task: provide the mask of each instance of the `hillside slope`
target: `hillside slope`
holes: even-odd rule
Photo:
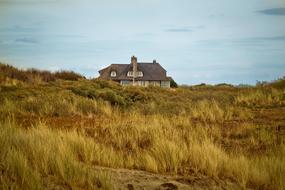
[[[1,173],[0,182],[1,189],[119,189],[148,188],[159,189],[220,189],[284,189],[285,163],[285,91],[282,80],[255,87],[235,87],[230,85],[179,87],[175,89],[124,87],[112,82],[96,80],[89,80],[79,77],[74,80],[70,78],[55,78],[51,80],[44,80],[40,70],[36,76],[37,80],[25,80],[31,77],[29,72],[17,70],[10,74],[2,67],[0,74],[0,166]],[[18,78],[22,71],[26,77]]]

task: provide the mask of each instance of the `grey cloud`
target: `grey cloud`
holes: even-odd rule
[[[2,28],[0,28],[0,32],[32,32],[40,30],[36,27],[29,27],[17,25],[14,26]]]
[[[184,27],[176,28],[171,28],[164,30],[167,32],[193,32],[199,29],[203,29],[205,27],[203,26],[188,26]]]
[[[267,37],[251,37],[235,39],[227,39],[211,40],[206,40],[196,41],[199,42],[213,42],[211,43],[215,42],[216,46],[218,44],[222,44],[226,42],[234,42],[232,43],[239,42],[253,42],[270,41],[285,41],[285,36],[271,36]]]
[[[172,28],[174,29],[170,29],[164,30],[167,32],[193,32],[193,30],[184,28]]]
[[[221,18],[225,16],[224,14],[210,14],[208,17],[211,19]]]
[[[32,44],[36,44],[40,42],[35,39],[31,38],[18,38],[14,41],[17,42],[25,43]]]
[[[256,37],[244,38],[236,41],[245,42],[259,42],[274,41],[276,42],[281,41],[285,41],[285,36],[271,36],[267,37]]]
[[[285,36],[272,36],[274,37],[269,37],[257,38],[255,39],[264,40],[271,40],[276,41],[274,40],[279,41],[285,41]]]
[[[58,1],[54,0],[0,0],[0,4],[6,5],[21,4],[32,4],[47,3],[55,3]]]
[[[283,8],[276,8],[268,9],[257,11],[259,13],[267,15],[272,15],[281,16],[285,15],[285,7]]]
[[[281,51],[285,48],[284,47],[285,36],[271,36],[267,37],[249,37],[245,38],[227,39],[222,39],[204,40],[200,40],[196,41],[197,48],[198,47],[202,48],[219,49],[229,47],[237,47],[239,46],[245,48],[257,48],[261,50],[268,51]]]

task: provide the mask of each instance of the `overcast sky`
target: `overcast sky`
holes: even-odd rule
[[[277,79],[285,75],[285,0],[279,0],[142,0],[27,0],[0,0],[0,61],[22,68],[35,68],[53,70],[64,69],[73,70],[89,77],[98,77],[98,70],[112,63],[129,63],[132,55],[138,56],[138,61],[151,61],[155,58],[179,84],[185,84],[212,83],[253,84],[257,81]]]

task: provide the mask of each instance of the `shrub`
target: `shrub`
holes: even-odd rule
[[[76,80],[83,79],[85,78],[81,75],[72,71],[58,71],[54,73],[53,73],[49,71],[43,71],[35,69],[21,70],[7,64],[4,64],[0,63],[0,74],[1,74],[3,78],[4,76],[33,84],[37,84],[43,82],[41,81],[46,82],[55,81],[56,79],[71,80]]]
[[[123,97],[118,94],[116,94],[113,90],[109,89],[105,89],[103,90],[98,92],[98,93],[97,97],[109,102],[113,105],[124,105],[126,104]]]
[[[170,83],[170,87],[173,88],[177,88],[178,86],[178,84],[174,81],[175,80],[171,78]]]
[[[71,80],[75,81],[80,79],[84,79],[85,78],[81,75],[72,71],[67,71],[61,70],[63,71],[58,71],[54,73],[55,78],[65,80]]]
[[[73,93],[80,96],[89,98],[94,99],[96,98],[97,93],[95,89],[91,88],[84,87],[80,86],[81,87],[73,87],[69,88]]]

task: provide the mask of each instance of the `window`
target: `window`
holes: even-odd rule
[[[116,77],[116,71],[111,71],[110,77],[111,76],[112,77]]]
[[[161,87],[166,88],[170,88],[170,81],[161,81]]]
[[[120,85],[127,86],[131,84],[130,81],[126,81],[122,80],[120,83],[122,84]]]
[[[133,71],[129,71],[127,74],[128,77],[132,77],[133,75]]]
[[[138,71],[137,73],[136,71],[136,77],[142,77],[143,76],[143,72],[142,71]],[[133,77],[134,75],[133,71],[128,71],[127,76],[129,77]]]
[[[145,86],[145,81],[137,81],[137,85],[140,86]]]
[[[151,86],[160,86],[160,81],[150,81],[149,84]]]
[[[138,71],[137,76],[139,77],[143,77],[143,72],[142,71]]]

